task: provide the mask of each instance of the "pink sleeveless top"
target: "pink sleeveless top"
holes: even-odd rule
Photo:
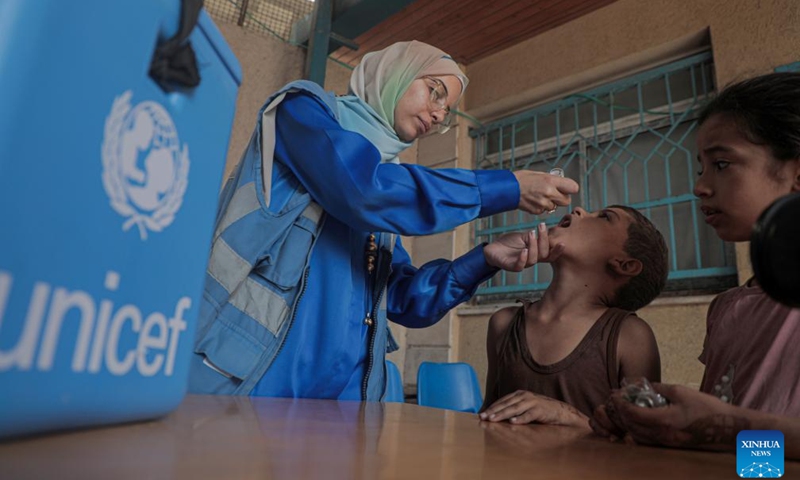
[[[707,331],[703,351],[699,358],[706,367],[700,390],[715,395],[725,402],[770,413],[800,416],[800,309],[792,309],[776,302],[766,295],[760,287],[746,285],[732,289],[717,296],[710,306],[707,318]]]

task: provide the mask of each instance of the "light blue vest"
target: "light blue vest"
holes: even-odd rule
[[[302,90],[317,96],[336,119],[340,119],[336,98],[311,82],[302,81],[289,84],[270,98],[261,109],[257,125],[241,161],[222,191],[198,321],[195,348],[190,371],[189,392],[248,395],[274,361],[293,323],[295,310],[303,294],[312,250],[324,223],[324,213],[289,170],[280,163],[273,163],[274,175],[262,175],[262,150],[274,149],[274,138],[261,141],[265,109],[289,90]],[[364,383],[365,397],[370,400],[380,400],[385,389],[384,354],[387,342],[395,348],[393,340],[387,338],[385,290],[389,274],[394,235],[379,235],[380,254],[376,279],[375,325],[371,330],[369,347],[370,363]],[[264,197],[264,183],[274,179],[282,179],[279,185],[271,185],[269,200]]]

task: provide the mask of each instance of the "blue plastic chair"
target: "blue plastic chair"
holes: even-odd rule
[[[466,363],[443,363],[423,362],[419,367],[417,379],[418,397],[418,405],[467,412],[477,413],[482,405],[482,397],[476,373],[472,366]]]
[[[384,402],[393,402],[402,403],[405,401],[402,382],[399,370],[397,366],[392,361],[386,360],[386,369],[387,381],[386,394],[384,398]]]

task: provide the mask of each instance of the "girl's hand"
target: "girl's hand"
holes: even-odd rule
[[[695,448],[711,450],[730,450],[735,448],[736,436],[740,430],[749,428],[749,421],[740,415],[736,415],[735,408],[710,395],[683,386],[654,383],[652,388],[669,400],[670,404],[664,407],[650,408],[640,407],[625,400],[621,391],[615,391],[605,406],[598,408],[590,424],[596,433],[606,436],[612,435],[623,437],[629,443],[636,443],[685,448]]]

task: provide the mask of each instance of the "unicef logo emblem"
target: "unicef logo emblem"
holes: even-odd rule
[[[181,205],[188,183],[189,159],[187,145],[181,146],[174,124],[168,112],[158,103],[151,101],[141,102],[131,109],[130,100],[133,92],[127,91],[115,99],[110,115],[106,118],[102,153],[103,171],[102,178],[104,187],[109,197],[112,208],[122,216],[127,218],[122,227],[125,232],[136,224],[142,241],[146,239],[148,230],[159,232],[171,224]]]

